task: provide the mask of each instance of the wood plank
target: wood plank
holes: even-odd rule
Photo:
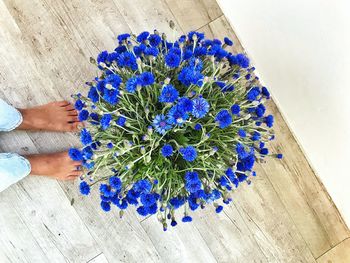
[[[222,15],[222,11],[215,0],[196,0],[198,1],[190,0],[166,0],[167,3],[171,11],[175,17],[183,31],[186,32],[192,31],[202,27]]]
[[[155,0],[151,1],[137,0],[130,1],[126,0],[114,0],[122,16],[133,33],[138,34],[144,31],[154,32],[152,30],[156,29],[161,33],[166,33],[168,39],[173,40],[176,36],[180,36],[181,28],[178,24],[175,18],[168,8],[166,4],[163,0]],[[169,22],[172,20],[175,24],[175,28],[173,31],[169,26]]]
[[[328,251],[323,255],[317,259],[317,263],[346,263],[350,262],[350,238],[348,238]]]
[[[108,263],[108,261],[104,254],[102,253],[100,254],[87,262],[88,263]]]
[[[198,230],[190,223],[186,223],[178,222],[178,226],[174,227],[169,226],[167,232],[164,232],[162,226],[158,221],[156,216],[152,216],[141,222],[142,225],[161,257],[163,262],[176,262],[180,263],[185,262],[217,262],[217,261],[211,251],[206,244]]]
[[[223,212],[219,214],[216,214],[213,206],[208,205],[205,209],[192,214],[193,218],[193,224],[198,230],[218,262],[272,262],[271,255],[265,255],[257,243],[253,234],[247,226],[236,208],[231,203],[230,205],[231,217],[229,217]]]

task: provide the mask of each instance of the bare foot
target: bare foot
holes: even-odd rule
[[[29,161],[31,165],[31,171],[30,175],[36,175],[47,176],[55,179],[62,180],[72,180],[82,175],[82,171],[80,170],[81,166],[81,162],[74,161],[69,158],[68,152],[59,152],[61,153],[43,154],[25,156]]]
[[[35,130],[58,131],[77,131],[82,123],[79,122],[78,118],[78,114],[73,105],[66,101],[62,101],[58,102],[53,102],[43,105],[31,108],[25,109],[18,109],[21,113],[23,117],[23,121],[17,129],[28,130]]]

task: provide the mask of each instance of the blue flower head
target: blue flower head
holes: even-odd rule
[[[78,116],[79,121],[85,121],[87,120],[89,116],[89,112],[87,110],[84,110],[80,111],[80,112]]]
[[[229,46],[232,46],[233,45],[233,41],[231,40],[227,37],[225,37],[224,40],[225,44]]]
[[[171,103],[176,101],[179,95],[179,92],[173,86],[169,84],[169,85],[164,86],[161,92],[159,99],[160,102],[167,103]]]
[[[186,97],[183,97],[178,100],[178,107],[180,107],[182,111],[187,112],[185,113],[189,112],[192,112],[193,108],[193,101],[190,99]]]
[[[139,80],[142,87],[143,86],[151,85],[155,82],[154,75],[150,72],[144,72],[139,76]]]
[[[191,222],[192,221],[192,217],[188,216],[184,216],[182,219],[182,222]]]
[[[192,113],[194,117],[198,118],[202,118],[208,113],[209,109],[209,103],[204,98],[200,97],[199,97],[193,100],[193,108]]]
[[[271,128],[273,125],[274,121],[274,117],[271,115],[267,115],[269,116],[265,117],[265,122],[267,126]]]
[[[144,41],[148,38],[149,34],[149,32],[145,31],[141,33],[137,36],[137,40],[138,42],[142,42]]]
[[[132,52],[126,51],[118,56],[117,62],[118,66],[123,67],[129,67],[133,70],[136,70],[137,68],[136,58]]]
[[[162,147],[161,152],[164,157],[170,157],[173,153],[173,148],[170,144],[166,144]]]
[[[81,111],[85,105],[84,104],[79,98],[75,103],[74,107],[75,107],[76,110]]]
[[[260,94],[260,91],[259,87],[252,87],[254,88],[250,89],[246,96],[249,101],[253,101],[257,99],[257,98]]]
[[[83,145],[88,145],[92,143],[92,138],[90,132],[86,129],[85,128],[81,130],[80,135],[80,139]]]
[[[141,84],[139,82],[139,81],[138,77],[134,76],[134,77],[129,78],[126,83],[125,87],[126,91],[130,92],[131,93],[135,93],[136,89],[137,89],[137,85]]]
[[[122,41],[125,40],[130,37],[130,34],[127,33],[123,34],[118,35],[118,37],[117,38],[120,43]]]
[[[112,118],[111,114],[104,114],[100,121],[102,130],[106,130],[110,125],[111,120]]]
[[[109,182],[111,187],[112,187],[118,191],[121,190],[122,186],[122,183],[119,177],[115,176],[113,176],[109,178]]]
[[[190,182],[197,181],[199,180],[199,176],[197,172],[193,172],[187,171],[185,174],[185,178],[186,182]]]
[[[74,161],[81,161],[83,160],[83,156],[80,150],[79,150],[75,148],[70,148],[68,153],[70,158]]]
[[[181,57],[173,52],[169,52],[165,57],[165,62],[167,66],[171,68],[175,68],[179,66],[181,61]]]
[[[155,34],[151,34],[148,39],[151,46],[156,47],[161,43],[161,37],[159,35]]]
[[[197,153],[196,149],[192,146],[188,146],[186,147],[180,148],[180,150],[179,150],[181,154],[186,161],[193,162],[197,157]]]
[[[162,114],[160,114],[155,117],[153,121],[153,125],[156,131],[161,134],[163,135],[169,130],[172,128],[171,124],[169,123],[166,117]]]
[[[185,112],[181,106],[182,105],[174,105],[169,111],[167,115],[167,119],[169,123],[173,125],[177,125],[181,126],[189,117],[189,115]]]
[[[157,201],[156,195],[153,193],[150,193],[146,194],[142,194],[140,198],[140,200],[143,205],[143,206],[148,207],[149,207],[155,204]]]
[[[102,211],[103,209],[106,213],[107,212],[111,210],[111,207],[109,202],[101,201],[100,206],[101,204]]]
[[[152,184],[147,180],[145,179],[137,181],[135,184],[134,184],[132,189],[136,192],[140,193],[141,194],[145,194],[149,193],[152,187]]]
[[[116,124],[122,127],[125,126],[126,120],[126,118],[122,116],[121,116],[117,119]]]
[[[215,120],[217,122],[218,122],[220,128],[222,129],[228,127],[232,122],[232,117],[230,113],[226,110],[222,110],[216,115]]]
[[[96,103],[99,99],[99,95],[97,91],[96,87],[91,87],[88,93],[88,98],[94,103]]]
[[[196,180],[198,181],[188,181],[185,183],[185,187],[187,191],[191,193],[195,193],[199,191],[200,190],[202,185],[200,180]]]
[[[84,181],[82,181],[79,186],[80,193],[84,195],[89,195],[90,191],[90,187],[89,184]]]
[[[194,126],[195,131],[196,129],[197,131],[202,129],[202,125],[198,123]]]

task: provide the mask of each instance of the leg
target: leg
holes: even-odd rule
[[[23,157],[17,154],[11,153],[0,153],[0,192],[27,176],[29,175],[46,176],[56,179],[63,180],[72,180],[83,174],[80,170],[81,163],[73,161],[70,159],[67,152],[62,152],[60,153],[46,154],[30,155]]]
[[[0,131],[10,131],[16,128],[22,123],[23,119],[21,114],[18,110],[11,106],[1,99],[0,100]]]

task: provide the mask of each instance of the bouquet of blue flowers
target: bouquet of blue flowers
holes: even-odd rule
[[[75,107],[79,112],[79,119],[88,123],[81,131],[80,138],[83,145],[81,149],[73,148],[68,152],[73,160],[82,161],[85,172],[80,185],[80,194],[89,195],[91,186],[99,184],[101,207],[104,211],[109,211],[113,205],[120,209],[120,217],[128,207],[135,206],[137,212],[142,216],[156,214],[166,231],[169,221],[172,227],[176,225],[179,214],[183,222],[192,221],[191,212],[201,207],[212,204],[217,213],[222,212],[223,206],[231,201],[230,192],[244,182],[250,183],[250,177],[257,175],[253,169],[255,161],[263,159],[268,156],[282,158],[282,154],[270,154],[265,144],[274,138],[271,128],[274,120],[272,115],[265,115],[266,108],[263,103],[271,97],[268,90],[260,85],[245,54],[234,54],[224,49],[234,44],[227,36],[222,43],[219,39],[207,40],[202,32],[191,32],[178,38],[175,42],[169,42],[165,34],[161,34],[155,30],[153,34],[143,32],[137,36],[132,34],[122,34],[118,36],[119,45],[112,52],[102,51],[96,59],[90,59],[98,68],[101,73],[91,82],[86,83],[89,88],[86,96],[79,94],[73,96],[76,100]],[[181,206],[181,212],[176,213]]]

